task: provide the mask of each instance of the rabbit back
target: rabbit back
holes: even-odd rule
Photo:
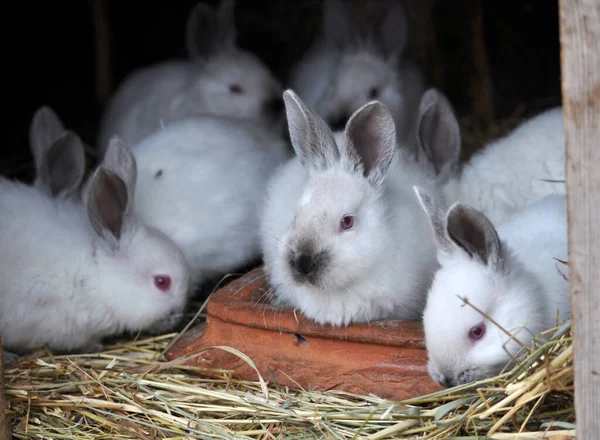
[[[6,346],[19,348],[26,344],[46,343],[71,348],[86,342],[99,326],[104,329],[114,324],[107,316],[105,322],[88,322],[99,317],[91,311],[95,306],[94,296],[85,296],[86,289],[81,289],[82,285],[90,281],[89,256],[79,250],[83,248],[91,249],[91,245],[84,212],[69,201],[54,201],[36,190],[18,183],[0,180],[0,236],[3,244],[0,248],[0,293],[2,300],[0,311],[0,331]]]
[[[531,272],[535,274],[543,286],[550,312],[547,318],[546,327],[551,327],[555,321],[557,308],[561,312],[559,318],[567,317],[570,311],[569,285],[564,277],[568,278],[569,268],[558,260],[568,262],[568,236],[566,194],[551,194],[528,206],[524,209],[509,217],[498,226],[498,234],[511,246],[517,257]]]
[[[147,223],[162,231],[174,240],[184,252],[197,279],[204,278],[203,274],[233,270],[259,253],[257,210],[262,202],[268,178],[276,167],[291,155],[289,148],[282,139],[258,127],[224,118],[206,116],[181,120],[144,140],[132,149],[137,161],[139,184],[136,191],[136,213]]]
[[[167,121],[177,102],[177,97],[193,79],[193,71],[189,66],[189,62],[179,61],[174,61],[156,66],[151,66],[135,71],[125,78],[123,82],[109,101],[102,117],[100,131],[97,141],[98,148],[103,152],[113,136],[119,136],[125,145],[132,145],[139,141],[161,127]]]
[[[494,221],[500,221],[510,215],[551,194],[565,194],[564,171],[565,141],[564,137],[562,107],[546,111],[522,124],[506,136],[490,143],[477,153],[462,171],[459,193],[466,202],[478,200],[475,205],[486,206],[485,212]]]

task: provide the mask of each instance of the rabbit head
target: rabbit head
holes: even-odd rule
[[[350,118],[345,131],[345,141],[343,145],[336,145],[332,132],[321,118],[309,110],[293,92],[288,90],[284,94],[291,140],[296,153],[307,174],[307,181],[298,202],[290,228],[283,238],[280,250],[282,254],[283,271],[289,283],[300,288],[305,287],[314,295],[323,298],[344,290],[344,286],[350,286],[357,280],[367,278],[371,265],[380,260],[377,244],[390,239],[386,230],[386,206],[382,196],[384,179],[395,152],[395,138],[394,123],[385,107],[380,102],[371,102],[362,107]]]
[[[135,331],[142,329],[150,333],[161,333],[173,328],[182,318],[189,290],[189,270],[183,254],[165,234],[142,223],[133,213],[133,208],[137,169],[135,160],[128,148],[124,146],[118,138],[112,138],[103,161],[93,174],[85,191],[84,199],[91,224],[97,238],[94,245],[97,264],[103,267],[102,279],[98,281],[112,298],[110,303],[121,305],[113,311],[124,330]]]
[[[429,292],[423,318],[426,345],[429,358],[428,370],[432,378],[444,387],[456,386],[495,376],[509,365],[521,348],[519,344],[508,336],[506,332],[514,336],[526,346],[530,345],[534,337],[544,330],[545,310],[543,288],[537,277],[520,263],[506,242],[502,241],[492,223],[480,212],[465,204],[454,203],[445,214],[434,198],[420,188],[414,187],[418,197],[429,218],[436,244],[440,267],[435,276]]]
[[[400,58],[406,43],[406,22],[403,9],[397,2],[382,2],[378,16],[372,26],[372,31],[365,33],[356,21],[348,7],[342,0],[326,0],[324,12],[324,37],[326,44],[337,49],[340,54],[336,69],[331,79],[329,90],[320,105],[320,113],[334,131],[343,129],[351,115],[360,107],[376,99],[386,106],[396,122],[401,119],[404,106],[399,66]]]
[[[190,14],[186,27],[186,47],[194,68],[198,71],[197,80],[191,83],[183,98],[190,102],[203,102],[207,113],[223,116],[257,119],[263,123],[284,122],[284,108],[282,98],[283,87],[265,64],[256,56],[238,47],[236,43],[236,31],[234,15],[235,0],[222,0],[217,10],[199,2]]]
[[[54,111],[49,106],[42,106],[35,113],[31,123],[29,135],[31,152],[34,158],[36,173],[33,186],[52,197],[61,198],[68,198],[77,194],[85,173],[85,155],[82,141],[75,133],[66,129]]]

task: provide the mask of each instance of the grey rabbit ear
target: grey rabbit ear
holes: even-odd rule
[[[135,190],[137,177],[137,165],[134,157],[131,151],[124,144],[119,137],[115,136],[110,140],[102,164],[105,169],[117,175],[124,182],[128,203],[125,214],[130,214],[132,210]]]
[[[186,47],[189,57],[196,60],[206,60],[213,56],[225,48],[234,44],[236,36],[236,32],[233,12],[235,4],[233,0],[223,0],[216,11],[204,3],[199,3],[194,7],[189,15],[186,25]]]
[[[433,237],[439,250],[449,255],[454,249],[453,244],[447,234],[445,212],[439,202],[428,192],[422,188],[417,186],[413,186],[413,189],[430,222]]]
[[[36,166],[36,170],[39,170],[43,162],[43,158],[56,139],[65,131],[65,127],[54,110],[50,107],[45,105],[38,108],[34,114],[30,126],[29,135],[30,147]]]
[[[348,165],[357,169],[362,169],[364,175],[374,187],[379,187],[382,183],[396,151],[396,134],[394,121],[387,107],[378,101],[371,101],[355,111],[348,121],[346,128],[346,144],[342,154]]]
[[[55,140],[44,156],[38,174],[38,184],[44,188],[52,197],[56,197],[69,196],[77,191],[83,179],[85,172],[85,156],[83,144],[78,135],[72,132],[67,130]]]
[[[501,270],[504,266],[504,260],[501,242],[496,230],[487,217],[483,214],[470,206],[459,203],[455,203],[449,210],[446,218],[447,230],[448,235],[453,242],[465,251],[472,257],[497,270]]]
[[[334,48],[341,49],[351,44],[355,43],[355,39],[359,32],[359,25],[352,13],[350,6],[345,4],[344,0],[325,0],[323,6],[323,14],[322,21],[323,35],[326,43]]]
[[[87,204],[88,216],[92,226],[98,235],[103,238],[113,250],[117,249],[126,224],[126,219],[129,203],[127,187],[124,181],[114,172],[100,165],[92,177],[87,198]]]
[[[408,33],[407,28],[407,22],[404,9],[400,3],[396,0],[390,1],[382,1],[378,2],[379,8],[378,20],[375,21],[374,30],[379,44],[384,53],[388,56],[393,55],[398,56],[403,53],[407,42]]]
[[[430,88],[422,95],[419,111],[417,126],[417,138],[420,152],[433,167],[441,182],[445,182],[455,171],[459,164],[461,144],[460,129],[449,100],[438,89]]]
[[[331,131],[323,119],[308,109],[297,95],[291,90],[286,90],[283,95],[288,123],[291,142],[295,152],[302,164],[308,169],[321,170],[327,169],[339,161],[340,157],[333,135]]]
[[[219,27],[219,33],[222,46],[234,46],[237,35],[237,31],[235,21],[235,0],[222,0],[218,8],[217,12]]]

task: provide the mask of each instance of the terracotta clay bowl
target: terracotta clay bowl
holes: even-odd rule
[[[291,309],[285,309],[261,301],[269,289],[262,267],[250,272],[214,293],[207,305],[207,321],[188,330],[166,354],[168,360],[172,360],[207,347],[228,346],[241,351],[253,360],[265,380],[295,389],[327,390],[334,389],[362,395],[373,394],[383,398],[398,400],[424,395],[441,389],[429,376],[426,369],[427,357],[420,323],[388,320],[364,324],[356,324],[343,328],[319,325]],[[183,364],[232,370],[243,380],[257,380],[257,374],[250,365],[235,355],[223,350],[211,349],[191,357]]]

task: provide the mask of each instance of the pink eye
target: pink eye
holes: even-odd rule
[[[474,326],[470,329],[468,334],[469,338],[472,342],[475,342],[481,339],[485,334],[486,328],[484,323],[481,323]]]
[[[170,289],[172,282],[170,277],[166,275],[157,275],[159,276],[154,276],[154,283],[157,288],[163,292],[167,292]]]
[[[349,230],[353,227],[354,221],[354,216],[346,215],[348,216],[343,216],[340,221],[340,230],[347,231],[345,230]]]
[[[229,86],[229,89],[231,93],[238,95],[243,93],[242,87],[240,85],[236,84],[233,84]]]

